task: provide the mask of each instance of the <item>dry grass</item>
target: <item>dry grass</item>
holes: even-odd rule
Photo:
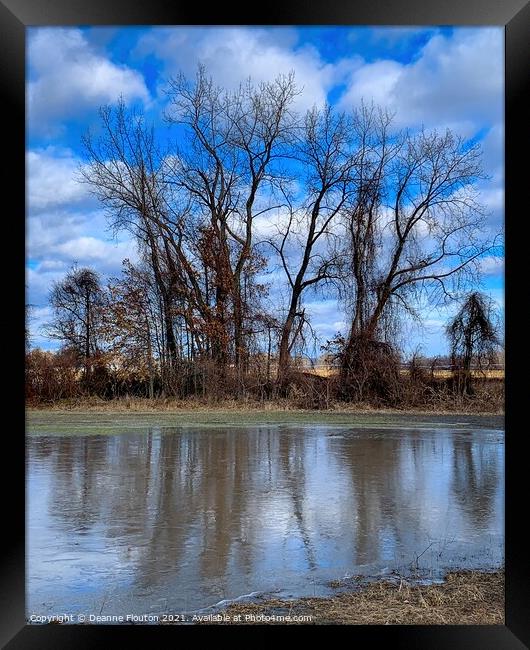
[[[79,411],[109,413],[171,413],[196,412],[213,413],[220,410],[233,412],[254,413],[289,412],[294,413],[317,412],[425,414],[429,415],[458,414],[489,415],[504,413],[504,382],[499,379],[476,379],[473,383],[474,394],[462,396],[452,391],[449,380],[422,378],[403,381],[393,400],[382,401],[376,397],[353,401],[340,401],[340,388],[335,378],[323,379],[302,373],[298,377],[299,383],[293,385],[291,393],[287,398],[261,399],[253,393],[239,399],[221,398],[214,395],[182,399],[171,397],[150,399],[134,396],[127,396],[105,399],[95,396],[82,396],[49,402],[28,399],[26,405],[28,409],[52,411]]]
[[[472,370],[470,375],[474,378],[479,379],[499,379],[503,380],[505,377],[505,373],[504,369],[488,369],[484,370]],[[312,375],[326,378],[337,376],[339,373],[338,369],[333,367],[317,366],[318,367],[304,369],[302,373]],[[452,375],[452,371],[448,369],[434,369],[432,375],[438,379],[449,379]],[[410,371],[405,368],[400,369],[400,374],[404,376],[409,375]],[[431,374],[430,369],[426,369],[427,374]]]
[[[299,413],[312,412],[312,410],[298,407],[289,399],[278,399],[273,401],[241,400],[226,399],[214,401],[199,398],[195,399],[160,398],[151,399],[139,397],[121,397],[107,400],[96,397],[83,397],[60,400],[50,403],[26,401],[26,406],[29,411],[48,411],[62,412],[67,411],[109,413],[149,413],[153,412],[172,413],[198,412],[207,413],[227,412],[240,413],[265,413],[288,412]],[[358,412],[374,412],[374,408],[349,408],[348,404],[346,410]]]
[[[278,399],[273,401],[233,400],[222,400],[215,402],[197,399],[182,400],[171,398],[148,399],[139,397],[121,398],[106,400],[96,397],[83,397],[59,400],[52,403],[27,401],[26,406],[29,411],[115,413],[174,413],[193,412],[214,413],[218,412],[263,413],[314,413],[315,409],[301,408],[288,399]],[[502,399],[487,393],[483,398],[472,400],[441,399],[413,407],[406,405],[400,408],[385,408],[365,402],[351,403],[332,401],[328,409],[321,409],[322,412],[337,413],[393,415],[391,414],[432,415],[455,415],[459,414],[488,415],[502,415],[504,411]]]
[[[478,379],[497,379],[504,380],[505,376],[505,372],[504,369],[489,369],[484,371],[478,370],[471,370],[471,377]],[[452,371],[444,369],[436,369],[433,374],[435,378],[450,378],[452,375]]]
[[[245,620],[245,615],[289,615],[293,616],[308,615],[312,617],[311,624],[406,624],[418,625],[461,624],[477,625],[504,624],[504,571],[494,573],[462,571],[448,574],[443,584],[424,586],[412,585],[404,579],[392,582],[381,581],[363,586],[356,591],[327,598],[305,598],[291,602],[272,600],[257,604],[235,604],[227,608],[225,613],[231,618],[242,614],[240,623],[253,624],[249,619]]]

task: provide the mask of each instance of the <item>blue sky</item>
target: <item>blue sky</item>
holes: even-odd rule
[[[115,103],[121,94],[128,105],[138,105],[150,120],[160,123],[165,103],[164,85],[168,76],[178,73],[194,74],[198,61],[203,62],[219,84],[232,88],[249,75],[258,82],[292,70],[304,92],[297,101],[300,110],[328,101],[346,110],[365,99],[394,109],[398,127],[450,129],[481,142],[488,179],[480,183],[481,200],[489,212],[488,225],[493,234],[503,228],[504,182],[504,36],[502,28],[400,27],[340,27],[127,27],[29,28],[27,44],[27,300],[33,306],[31,328],[33,345],[54,350],[55,346],[42,333],[42,324],[51,318],[46,299],[54,281],[61,278],[74,262],[96,268],[104,278],[119,275],[123,258],[136,259],[136,245],[127,235],[111,236],[103,209],[75,179],[82,158],[81,135],[89,128],[97,128],[99,105]],[[426,309],[423,328],[405,326],[407,351],[420,347],[424,354],[444,354],[448,348],[442,330],[453,309]],[[344,317],[337,302],[310,295],[306,301],[313,325],[323,341],[344,327]],[[483,288],[503,310],[503,259],[491,256],[483,260]]]

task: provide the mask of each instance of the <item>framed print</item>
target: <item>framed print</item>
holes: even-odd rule
[[[413,0],[386,7],[268,6],[266,12],[199,11],[187,6],[18,2],[2,0],[3,85],[10,143],[4,169],[14,208],[4,210],[9,252],[24,249],[24,285],[10,278],[19,261],[6,261],[6,343],[14,362],[5,365],[13,387],[23,383],[19,419],[5,429],[6,457],[18,471],[6,484],[7,550],[3,556],[2,641],[7,648],[91,646],[126,633],[164,635],[206,629],[351,625],[355,641],[376,640],[410,647],[521,648],[528,646],[528,575],[521,513],[524,475],[515,373],[522,338],[514,341],[522,256],[515,253],[528,131],[525,108],[530,10],[523,2],[430,5]],[[10,331],[24,307],[24,372]]]

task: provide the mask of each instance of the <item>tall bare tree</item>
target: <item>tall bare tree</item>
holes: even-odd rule
[[[182,144],[172,158],[172,183],[178,190],[187,192],[195,217],[191,227],[197,229],[198,222],[205,248],[201,252],[204,262],[204,270],[213,288],[207,298],[214,298],[221,348],[216,356],[224,362],[228,356],[229,321],[233,328],[233,350],[235,366],[240,370],[247,354],[244,322],[246,309],[243,292],[243,276],[250,282],[254,255],[253,223],[257,217],[270,211],[274,206],[274,189],[281,181],[284,172],[279,163],[294,133],[295,121],[291,105],[297,93],[293,75],[280,76],[274,81],[255,85],[249,80],[233,92],[218,88],[201,65],[192,84],[182,75],[170,81],[169,95],[171,102],[167,117],[170,122],[182,125],[187,129],[188,140]]]
[[[177,344],[173,328],[172,307],[174,292],[174,280],[169,271],[173,269],[168,256],[169,243],[174,241],[164,220],[166,187],[163,174],[162,155],[156,143],[153,129],[148,127],[141,116],[132,111],[128,111],[121,100],[116,108],[104,107],[100,109],[101,133],[95,140],[89,132],[83,139],[87,163],[81,167],[81,175],[92,191],[108,209],[111,225],[116,230],[127,230],[135,236],[151,265],[161,297],[165,327],[165,340],[169,362],[175,362],[177,355]]]
[[[315,108],[306,113],[302,132],[292,155],[300,166],[302,187],[294,190],[301,200],[295,203],[290,197],[284,219],[278,225],[278,235],[268,241],[278,255],[288,283],[288,305],[280,336],[278,364],[278,380],[280,385],[285,383],[292,349],[300,335],[305,322],[305,313],[302,306],[303,293],[310,287],[314,288],[334,276],[338,260],[329,245],[333,235],[334,222],[348,201],[351,190],[356,157],[350,146],[349,136],[350,122],[344,114],[334,112],[330,105],[322,109]]]
[[[353,132],[358,148],[356,189],[344,211],[347,237],[346,257],[349,261],[346,280],[350,297],[350,328],[342,360],[343,375],[347,375],[354,364],[354,357],[361,341],[385,340],[383,323],[395,307],[413,314],[421,296],[432,301],[457,299],[460,292],[479,278],[481,257],[496,247],[496,238],[489,235],[484,210],[478,201],[476,183],[483,176],[480,146],[469,144],[448,130],[442,134],[423,130],[418,133],[392,130],[392,117],[381,109],[363,106],[354,113]]]

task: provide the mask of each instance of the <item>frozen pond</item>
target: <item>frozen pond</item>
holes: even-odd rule
[[[442,424],[426,428],[305,425],[261,425],[230,427],[148,427],[114,435],[27,435],[27,614],[131,614],[192,612],[248,593],[267,592],[281,597],[326,594],[328,581],[354,574],[374,575],[415,570],[434,578],[448,568],[493,568],[504,564],[504,431]]]

